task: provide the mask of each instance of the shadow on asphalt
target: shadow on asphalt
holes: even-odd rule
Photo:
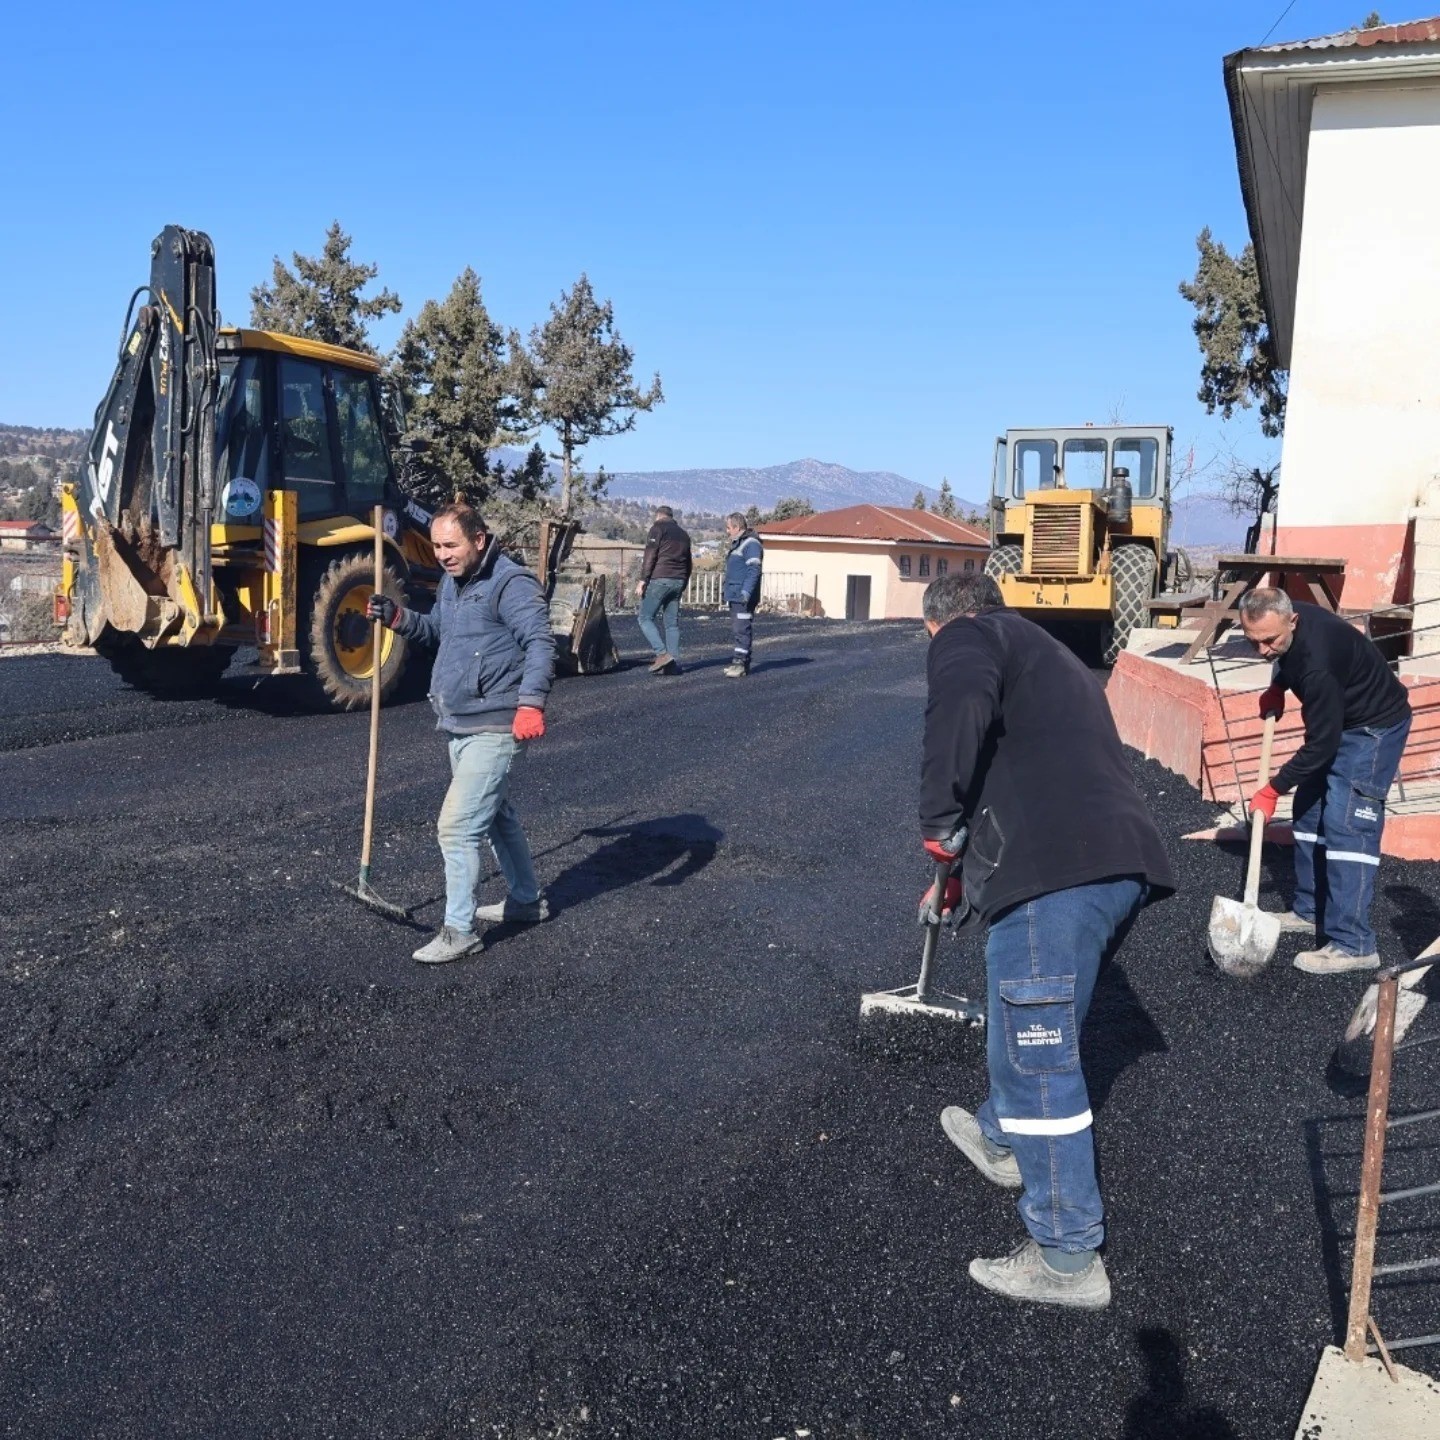
[[[1169,1330],[1160,1328],[1142,1328],[1136,1331],[1136,1339],[1146,1370],[1146,1389],[1127,1404],[1122,1440],[1150,1440],[1163,1435],[1169,1440],[1238,1440],[1238,1432],[1224,1414],[1211,1405],[1187,1412],[1184,1362],[1179,1344]]]
[[[700,815],[691,813],[640,821],[632,824],[595,827],[581,833],[610,841],[580,861],[560,872],[546,888],[553,911],[576,906],[607,892],[645,881],[657,886],[677,886],[711,863],[724,833]]]
[[[1330,1313],[1332,1335],[1338,1337],[1345,1333],[1348,1315],[1348,1289],[1341,1249],[1341,1234],[1335,1215],[1331,1188],[1326,1171],[1326,1157],[1323,1140],[1323,1127],[1327,1124],[1345,1120],[1350,1117],[1332,1116],[1307,1119],[1304,1123],[1305,1148],[1311,1183]],[[1362,1093],[1366,1086],[1361,1082]]]
[[[1098,975],[1082,1035],[1082,1060],[1092,1112],[1100,1114],[1114,1085],[1123,1073],[1148,1053],[1168,1053],[1169,1043],[1137,996],[1122,968],[1108,960]]]

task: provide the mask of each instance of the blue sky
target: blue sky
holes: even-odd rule
[[[1121,419],[1175,425],[1178,455],[1267,454],[1249,415],[1222,426],[1196,403],[1197,354],[1177,282],[1194,271],[1193,237],[1205,223],[1235,249],[1247,239],[1220,68],[1224,53],[1259,42],[1285,1],[1004,6],[957,3],[583,4],[89,5],[57,2],[11,12],[0,111],[4,205],[0,215],[0,421],[86,425],[108,379],[129,292],[148,275],[148,242],[169,221],[205,230],[215,239],[222,312],[232,324],[247,320],[249,287],[269,276],[272,256],[316,252],[337,217],[411,314],[472,264],[494,317],[527,332],[582,269],[611,300],[642,379],[659,369],[669,399],[629,435],[594,445],[584,459],[617,470],[775,464],[807,455],[983,495],[994,434],[1008,426]],[[1321,35],[1360,22],[1368,4],[1297,0],[1272,39]],[[398,319],[375,328],[382,347],[399,333]]]

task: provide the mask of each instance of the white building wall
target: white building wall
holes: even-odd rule
[[[1354,83],[1317,90],[1309,141],[1293,350],[1278,518],[1282,553],[1347,556],[1347,607],[1393,599],[1403,556],[1408,513],[1440,469],[1440,84]]]

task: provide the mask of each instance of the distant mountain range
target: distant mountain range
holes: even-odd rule
[[[711,468],[648,472],[608,472],[607,494],[618,498],[670,505],[681,511],[723,513],[733,510],[743,511],[752,505],[763,511],[771,510],[781,498],[805,498],[818,510],[830,510],[863,503],[909,507],[919,489],[931,503],[938,492],[892,472],[857,472],[838,464],[808,458],[763,468]],[[956,498],[963,513],[972,503]]]

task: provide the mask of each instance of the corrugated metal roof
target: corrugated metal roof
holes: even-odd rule
[[[934,543],[989,547],[989,536],[968,525],[927,511],[863,504],[760,525],[757,529],[762,537],[871,540],[901,543]]]
[[[1378,26],[1368,30],[1357,28],[1311,39],[1283,42],[1272,45],[1254,48],[1250,53],[1259,54],[1429,42],[1440,40],[1440,16],[1418,20]]]

